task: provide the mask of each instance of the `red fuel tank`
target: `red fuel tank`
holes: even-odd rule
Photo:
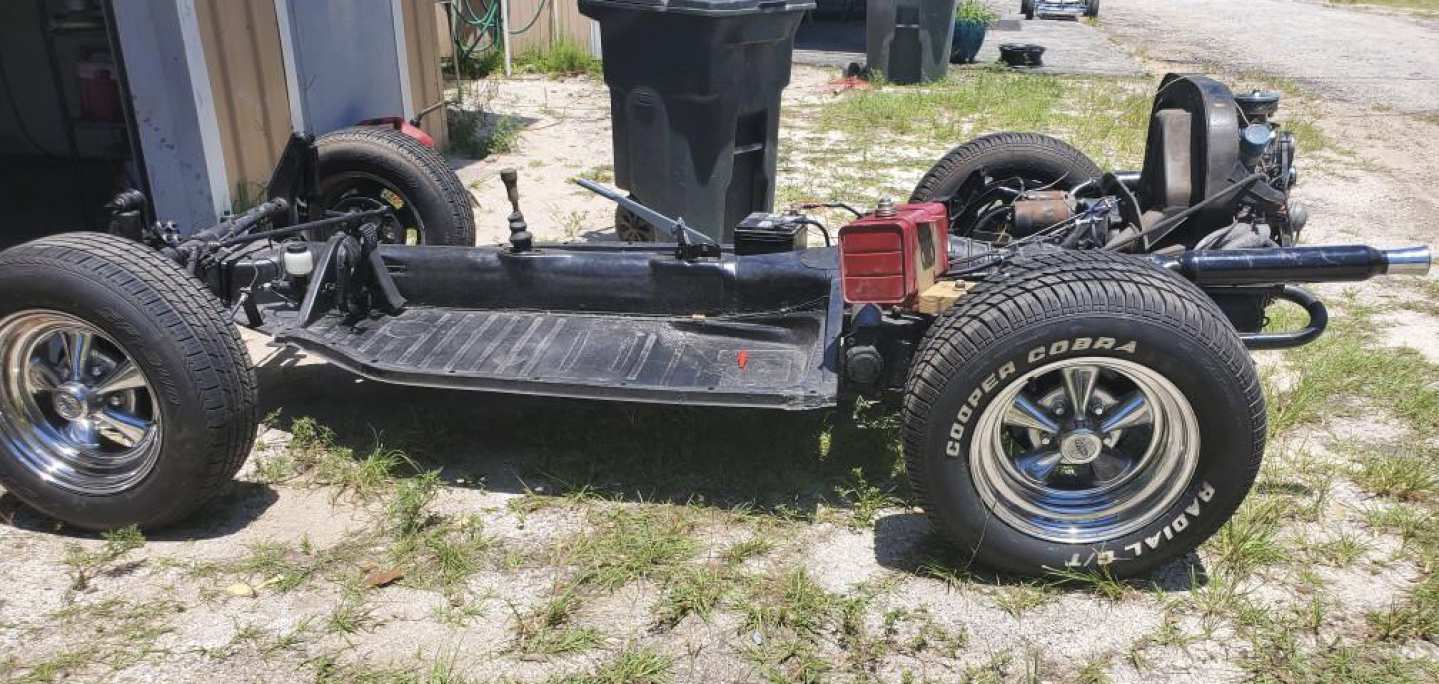
[[[838,231],[843,294],[847,303],[912,306],[920,293],[933,284],[948,269],[948,220],[946,208],[941,203],[920,203],[896,206],[891,212],[877,211],[845,226]]]

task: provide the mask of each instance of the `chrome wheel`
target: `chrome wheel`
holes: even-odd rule
[[[991,512],[1016,529],[1044,540],[1067,543],[1091,543],[1115,539],[1147,526],[1179,498],[1195,473],[1201,444],[1196,416],[1189,402],[1172,382],[1147,367],[1118,358],[1086,357],[1051,363],[1017,378],[1002,390],[980,415],[968,459],[976,488]]]
[[[40,479],[76,493],[91,495],[113,494],[134,487],[153,470],[161,448],[160,414],[149,381],[128,352],[94,326],[68,314],[39,310],[20,312],[0,321],[0,457],[13,458]]]

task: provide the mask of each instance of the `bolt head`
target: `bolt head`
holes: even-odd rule
[[[1064,415],[1065,409],[1063,405],[1059,405],[1053,408],[1053,412],[1057,415]]]
[[[1103,412],[1103,407],[1099,406],[1095,406],[1092,412],[1096,415],[1101,415]]]

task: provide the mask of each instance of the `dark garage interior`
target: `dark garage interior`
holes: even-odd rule
[[[101,0],[13,0],[0,3],[0,199],[0,246],[46,234],[70,230],[102,228],[106,222],[105,203],[121,189],[145,187],[128,120],[122,64],[113,32],[108,3]]]

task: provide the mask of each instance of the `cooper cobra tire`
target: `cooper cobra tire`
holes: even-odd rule
[[[1142,574],[1197,547],[1228,519],[1250,489],[1261,462],[1265,438],[1265,406],[1253,362],[1223,314],[1196,287],[1139,258],[1100,252],[1055,251],[1016,260],[1000,275],[977,286],[957,307],[940,316],[926,335],[909,376],[903,406],[903,451],[912,488],[936,530],[985,566],[1014,574],[1039,575],[1065,568],[1104,569],[1118,577]],[[1136,397],[1149,402],[1149,425],[1133,418]],[[1085,386],[1091,389],[1082,421],[1072,408]],[[1055,432],[1025,428],[1047,413]],[[1029,413],[1026,404],[1039,404],[1043,412]],[[1084,368],[1098,369],[1087,382]]]
[[[387,205],[395,209],[405,235],[392,236],[387,242],[411,242],[430,245],[475,246],[475,220],[468,193],[455,173],[438,153],[405,134],[390,128],[371,126],[362,126],[337,130],[317,138],[321,194],[328,208],[373,209]]]
[[[955,147],[937,162],[918,183],[911,197],[911,202],[925,202],[954,197],[964,189],[971,179],[1021,177],[1043,186],[1051,186],[1055,189],[1069,189],[1084,181],[1101,176],[1101,169],[1082,152],[1061,140],[1036,133],[1004,132],[980,137]]]
[[[220,492],[250,452],[256,433],[256,381],[247,352],[218,300],[172,262],[139,244],[105,234],[72,233],[30,242],[0,254],[0,366],[0,485],[29,506],[71,525],[94,530],[128,526],[156,527],[182,520]],[[106,424],[132,430],[108,432]]]

